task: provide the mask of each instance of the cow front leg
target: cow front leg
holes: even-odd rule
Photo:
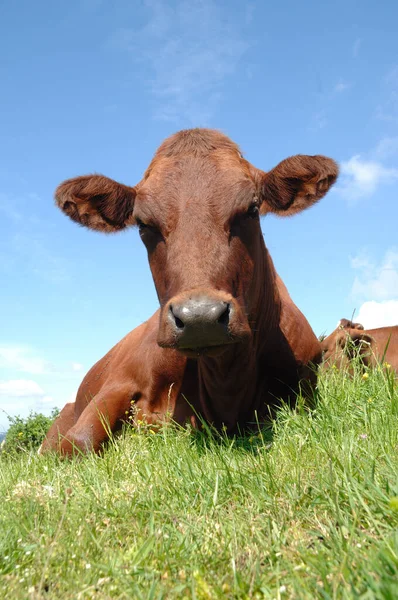
[[[43,442],[38,450],[39,455],[51,450],[59,450],[59,444],[62,439],[73,426],[75,423],[75,402],[67,403],[56,418],[47,433]]]
[[[69,429],[59,444],[59,451],[64,455],[80,454],[81,452],[86,453],[90,451],[98,452],[103,442],[107,440],[115,429],[118,423],[125,417],[131,406],[131,387],[126,388],[105,388],[100,392],[91,400],[82,413],[75,424]]]

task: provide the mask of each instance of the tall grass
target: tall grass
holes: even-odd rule
[[[352,379],[333,369],[319,378],[319,402],[314,413],[283,408],[270,431],[261,431],[250,437],[232,439],[168,427],[157,434],[127,431],[118,439],[112,440],[102,455],[64,461],[54,456],[37,457],[34,453],[0,457],[0,596],[11,598],[99,598],[169,599],[256,598],[398,598],[398,389],[392,373],[377,370],[363,377],[358,369]]]

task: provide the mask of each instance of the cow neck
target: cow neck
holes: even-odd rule
[[[215,357],[201,357],[197,359],[198,367],[199,389],[201,409],[205,418],[216,425],[225,424],[231,432],[242,415],[249,414],[255,406],[257,388],[260,380],[263,376],[262,365],[267,349],[277,338],[280,312],[280,303],[276,281],[276,273],[271,259],[262,238],[261,256],[256,258],[256,265],[250,297],[252,301],[248,309],[248,318],[253,332],[250,340],[244,343],[234,344],[227,348],[222,355]]]

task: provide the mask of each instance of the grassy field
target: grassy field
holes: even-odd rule
[[[334,370],[320,378],[320,400],[315,412],[281,410],[272,430],[241,439],[230,440],[168,427],[159,434],[125,431],[121,438],[111,442],[103,455],[63,462],[54,456],[37,457],[34,453],[0,457],[0,598],[136,599],[289,598],[398,598],[398,388],[391,375],[376,371],[363,378],[359,372],[351,379]]]

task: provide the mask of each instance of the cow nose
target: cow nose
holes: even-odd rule
[[[197,348],[207,346],[221,345],[231,340],[228,327],[230,319],[231,309],[230,303],[201,296],[196,298],[192,297],[180,303],[176,302],[170,304],[169,309],[169,321],[172,327],[175,338],[179,348]]]
[[[229,303],[220,301],[216,302],[202,299],[198,301],[193,300],[180,304],[170,304],[170,311],[174,320],[176,327],[181,330],[188,326],[199,326],[219,324],[227,326],[229,321],[229,313],[230,307]]]

